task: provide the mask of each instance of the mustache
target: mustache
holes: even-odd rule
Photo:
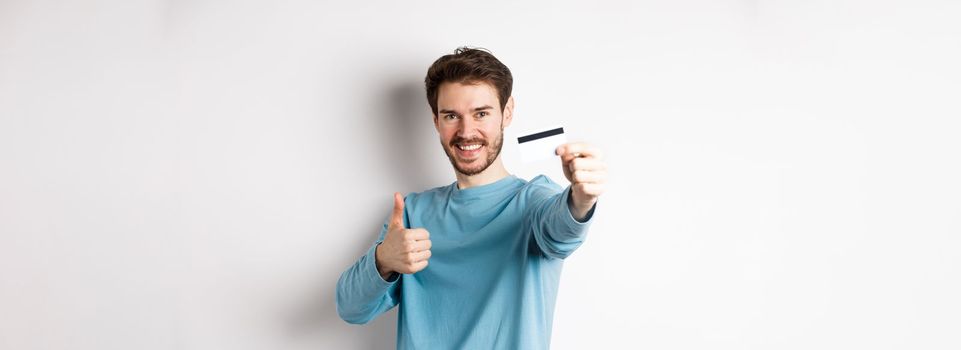
[[[487,145],[486,139],[480,138],[470,138],[470,139],[459,137],[454,137],[450,142],[450,146],[452,147],[459,143],[477,143],[483,145]]]

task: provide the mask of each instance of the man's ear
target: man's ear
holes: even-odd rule
[[[439,132],[438,115],[434,113],[433,120],[435,127],[438,131]]]
[[[503,127],[505,128],[509,126],[512,120],[514,107],[514,100],[513,96],[510,96],[505,106],[505,109],[503,113]]]

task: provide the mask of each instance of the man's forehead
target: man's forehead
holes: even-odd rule
[[[489,84],[482,82],[476,83],[446,83],[442,84],[438,92],[438,108],[450,110],[455,109],[465,109],[472,110],[483,109],[495,104],[498,99],[495,89]]]

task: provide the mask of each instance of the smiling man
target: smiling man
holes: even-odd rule
[[[487,51],[462,47],[436,60],[428,70],[425,80],[427,99],[433,113],[433,122],[456,176],[455,183],[402,197],[399,192],[394,194],[394,209],[367,253],[341,275],[337,285],[336,300],[339,317],[350,323],[363,324],[399,304],[397,348],[401,349],[549,349],[554,308],[563,260],[583,243],[607,178],[606,166],[598,149],[583,143],[564,144],[555,150],[569,185],[565,189],[542,174],[527,182],[507,172],[500,156],[505,129],[513,119],[512,77],[509,69]]]

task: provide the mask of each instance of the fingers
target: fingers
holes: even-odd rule
[[[604,192],[605,188],[605,184],[595,183],[578,183],[573,185],[572,186],[573,190],[577,191],[585,195],[595,197],[599,197]]]
[[[566,165],[566,169],[570,174],[570,178],[571,182],[576,183],[582,182],[589,183],[601,183],[606,182],[607,178],[606,163],[599,159],[591,158],[575,158]]]
[[[568,166],[571,171],[585,170],[588,171],[598,171],[607,169],[606,163],[599,159],[591,158],[573,158],[568,165]]]
[[[410,264],[415,263],[426,260],[430,258],[432,254],[430,250],[423,250],[425,251],[410,252],[406,253],[402,258],[402,262],[405,264]]]
[[[420,271],[427,267],[428,263],[429,263],[430,251],[426,251],[421,253],[412,253],[408,255],[398,267],[396,270],[397,271],[404,274],[412,274]]]
[[[406,254],[403,260],[403,264],[401,268],[402,273],[415,273],[426,268],[429,260],[432,254],[430,250],[425,250],[423,251],[406,253]]]
[[[403,228],[404,226],[403,222],[404,202],[404,198],[399,192],[395,192],[394,197],[394,205],[389,224],[390,228]]]
[[[429,240],[421,240],[417,241],[407,241],[404,246],[404,250],[407,252],[418,252],[428,250],[432,247],[432,242]]]
[[[428,260],[431,256],[432,254],[430,250],[423,250],[425,251],[414,252],[410,254],[411,262],[415,263]]]
[[[428,260],[421,260],[421,261],[411,264],[410,268],[411,272],[409,273],[414,273],[418,272],[422,270],[428,266]]]
[[[555,149],[555,153],[561,156],[562,160],[566,162],[574,158],[581,157],[603,158],[603,153],[597,147],[584,143],[574,142],[576,143],[569,143],[559,146]]]
[[[412,229],[406,229],[402,237],[404,241],[416,241],[425,240],[429,239],[429,233],[426,229],[420,228],[416,228]]]
[[[571,174],[571,181],[574,183],[604,183],[607,179],[607,175],[606,171],[575,170]]]

